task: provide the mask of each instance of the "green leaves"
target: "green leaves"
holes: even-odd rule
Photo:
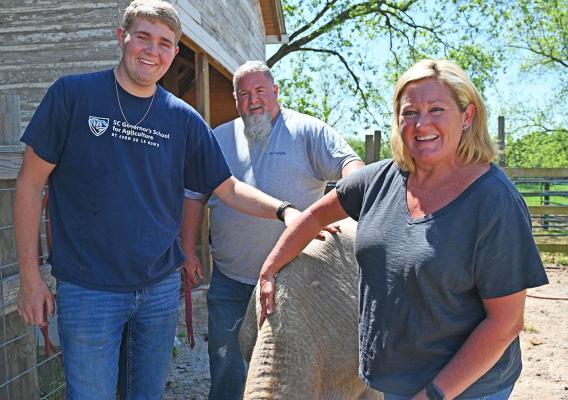
[[[568,0],[442,0],[435,2],[412,0],[363,1],[359,0],[283,0],[286,22],[291,40],[287,45],[282,45],[267,61],[273,66],[281,87],[281,95],[284,105],[319,117],[348,135],[377,129],[390,133],[392,88],[399,75],[417,61],[424,58],[443,58],[455,61],[468,73],[482,94],[491,92],[497,84],[497,76],[520,72],[518,81],[553,76],[558,88],[549,107],[540,110],[531,101],[531,95],[513,97],[516,85],[500,90],[498,107],[505,111],[512,131],[521,133],[550,132],[555,129],[566,129],[568,122],[563,109],[568,99]],[[493,109],[492,120],[497,115]]]
[[[557,168],[568,167],[568,131],[564,130],[558,130],[551,132],[536,132],[529,134],[517,139],[512,139],[506,143],[505,151],[506,165],[510,167],[543,168]]]

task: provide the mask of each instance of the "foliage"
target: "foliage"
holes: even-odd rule
[[[436,2],[423,2],[416,0],[357,1],[353,0],[282,0],[290,42],[279,47],[267,61],[279,79],[282,103],[286,106],[320,118],[348,137],[377,129],[390,133],[392,87],[401,73],[418,60],[426,57],[452,59],[464,68],[482,93],[495,88],[498,71],[523,81],[538,84],[541,79],[553,79],[557,89],[546,104],[534,104],[528,92],[515,94],[516,85],[508,86],[491,118],[496,119],[496,111],[506,116],[507,132],[512,132],[507,149],[508,166],[546,167],[567,166],[568,120],[562,106],[568,102],[568,0],[443,0]],[[364,156],[364,142],[350,143]]]
[[[276,77],[291,77],[282,84],[281,92],[286,104],[294,104],[334,125],[338,123],[358,131],[372,129],[390,130],[390,93],[398,74],[419,59],[427,57],[452,58],[469,71],[481,90],[493,80],[493,70],[498,66],[499,58],[493,51],[482,46],[483,35],[479,34],[478,28],[469,24],[468,16],[456,13],[457,6],[449,0],[433,3],[414,0],[355,1],[351,0],[283,0],[284,11],[289,34],[290,42],[279,47],[267,61],[268,66],[275,66]]]
[[[499,0],[456,0],[459,9],[467,13],[475,12],[492,22],[486,26],[492,45],[499,47],[499,53],[509,61],[505,64],[506,70],[519,71],[518,80],[539,82],[544,79],[553,79],[556,90],[550,94],[550,101],[542,107],[536,107],[523,92],[518,100],[505,105],[504,114],[513,116],[514,123],[510,128],[517,133],[563,131],[568,134],[568,120],[565,115],[562,105],[568,101],[568,0],[510,0],[506,2]]]
[[[365,160],[365,141],[354,136],[345,138],[348,143],[362,160]],[[386,142],[383,134],[380,152],[380,159],[392,158],[391,157],[390,142],[389,144],[388,139]]]
[[[358,138],[354,136],[346,138],[346,139],[348,143],[362,160],[365,160],[365,145],[364,140]]]
[[[568,136],[566,131],[559,130],[548,133],[538,131],[521,137],[517,139],[513,139],[506,143],[505,152],[506,163],[508,167],[543,168],[564,167],[568,167]]]

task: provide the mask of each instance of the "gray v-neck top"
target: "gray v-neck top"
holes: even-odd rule
[[[485,317],[482,299],[504,296],[547,283],[547,278],[532,236],[528,210],[522,198],[508,178],[494,165],[448,205],[429,215],[413,220],[408,211],[406,199],[406,185],[408,174],[390,159],[369,165],[337,183],[337,193],[343,209],[358,222],[355,249],[360,269],[359,282],[359,299],[360,375],[367,384],[378,390],[393,394],[413,395],[435,376],[458,350],[476,327]],[[459,397],[475,397],[494,393],[513,384],[520,374],[521,361],[518,337],[507,349],[495,366]]]

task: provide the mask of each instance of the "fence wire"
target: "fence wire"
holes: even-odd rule
[[[17,296],[19,287],[18,264],[16,257],[14,226],[11,213],[0,213],[0,346],[0,399],[5,400],[39,399],[46,400],[57,400],[65,398],[65,388],[59,343],[56,326],[56,316],[49,318],[47,328],[42,330],[25,324],[17,311]],[[49,274],[50,266],[46,264],[47,250],[45,231],[47,220],[41,219],[41,247],[38,251],[38,262],[49,287],[54,290],[54,281]],[[10,210],[13,202],[15,187],[0,188],[0,208]]]

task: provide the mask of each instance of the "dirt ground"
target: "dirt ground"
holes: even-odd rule
[[[568,300],[558,300],[529,297],[526,304],[525,329],[521,335],[521,340],[523,355],[523,371],[510,399],[519,400],[568,400]],[[210,382],[209,377],[206,336],[207,332],[207,316],[204,290],[193,294],[194,326],[196,342],[195,349],[190,352],[185,331],[184,315],[180,315],[180,321],[178,325],[178,335],[179,343],[176,347],[174,362],[170,371],[164,400],[206,400]],[[568,268],[547,264],[547,272],[550,284],[544,287],[530,290],[528,295],[553,298],[568,298]]]

